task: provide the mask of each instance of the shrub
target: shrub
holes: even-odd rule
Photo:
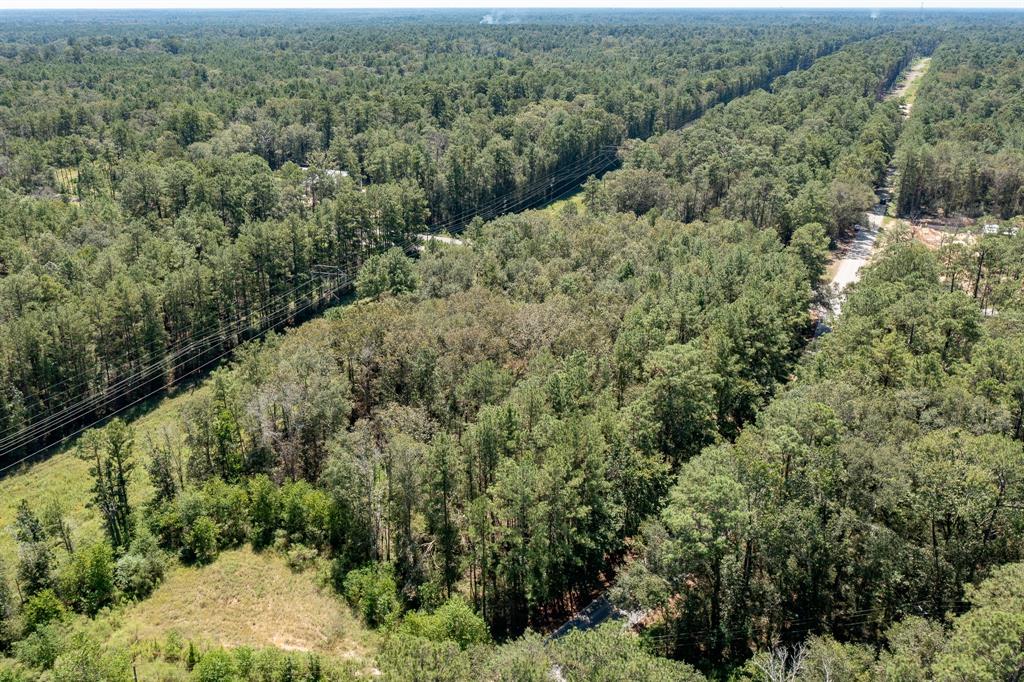
[[[129,682],[132,678],[129,662],[123,651],[106,651],[94,640],[83,634],[77,634],[70,639],[53,664],[53,679],[57,682]]]
[[[185,644],[180,633],[176,630],[172,629],[167,635],[162,650],[162,656],[165,661],[176,662],[183,660],[185,649]]]
[[[294,571],[301,571],[311,566],[315,561],[319,554],[316,549],[300,544],[295,544],[288,549],[286,556],[289,567]]]
[[[0,682],[31,682],[38,677],[17,663],[7,659],[0,659]]]
[[[248,536],[247,520],[249,515],[246,490],[239,485],[231,485],[218,478],[213,478],[205,484],[202,490],[205,501],[206,514],[214,521],[218,529],[218,545],[222,548],[240,545]]]
[[[280,506],[280,495],[277,486],[265,475],[261,474],[251,479],[248,484],[250,501],[249,510],[250,539],[254,548],[260,549],[270,544],[273,539],[275,529],[279,526]]]
[[[157,545],[155,538],[147,531],[142,530],[137,535],[126,554],[118,560],[115,569],[115,581],[119,589],[130,599],[142,599],[149,595],[162,580],[166,567],[166,558]]]
[[[606,680],[673,680],[679,682],[704,682],[705,678],[688,664],[654,655],[645,650],[640,639],[624,629],[620,623],[609,622],[590,630],[576,630],[557,640],[547,648],[566,679],[583,680],[601,679]]]
[[[379,563],[348,572],[344,582],[344,595],[353,608],[358,612],[367,624],[373,627],[391,624],[399,614],[401,609],[392,567],[388,564]]]
[[[190,527],[186,529],[182,551],[182,557],[185,561],[202,564],[211,562],[218,554],[218,527],[208,516],[199,516]]]
[[[27,635],[35,631],[39,628],[52,622],[62,620],[66,617],[67,611],[66,607],[52,590],[47,589],[38,593],[29,599],[22,608],[22,614],[23,634]]]
[[[270,675],[260,675],[256,668],[256,664],[258,656],[256,652],[251,648],[246,646],[242,646],[231,651],[236,673],[238,677],[245,680],[261,679],[273,679]]]
[[[146,516],[146,523],[150,531],[157,539],[159,545],[165,549],[179,549],[182,545],[185,532],[185,526],[181,515],[181,511],[176,501],[171,501],[160,504],[151,508]]]
[[[280,490],[280,525],[287,533],[288,541],[292,543],[300,543],[319,548],[326,547],[330,525],[330,499],[324,492],[313,488],[306,480],[284,484]]]
[[[276,529],[273,534],[273,541],[272,545],[274,550],[279,553],[286,553],[290,544],[287,532],[283,529]]]
[[[13,650],[15,658],[24,665],[37,670],[47,670],[51,668],[61,651],[63,643],[63,634],[58,624],[53,623],[45,625],[40,625],[36,629],[14,645]]]
[[[263,649],[256,652],[251,652],[248,662],[247,674],[250,679],[271,680],[298,679],[294,672],[294,667],[291,663],[289,654],[275,649]]]
[[[459,648],[453,641],[437,642],[421,637],[397,633],[393,636],[388,637],[378,657],[378,664],[383,674],[383,679],[464,680],[473,679],[471,657]]]
[[[401,630],[409,634],[426,638],[436,642],[455,641],[462,650],[472,645],[486,643],[491,639],[486,624],[460,596],[451,598],[432,614],[417,612],[408,615],[402,625]]]
[[[240,647],[233,649],[213,649],[203,654],[192,669],[192,679],[200,681],[232,682],[236,680],[257,680],[265,682],[319,682],[323,680],[356,680],[350,669],[344,666],[326,665],[314,654],[302,655],[271,648],[257,649]]]
[[[232,682],[239,679],[234,659],[230,653],[221,649],[213,649],[203,654],[192,670],[192,678],[200,682]]]
[[[112,603],[114,595],[114,566],[111,548],[104,542],[78,549],[62,573],[60,581],[62,592],[66,600],[77,611],[93,617],[101,608]]]

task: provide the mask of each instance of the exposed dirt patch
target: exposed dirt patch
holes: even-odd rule
[[[916,220],[902,219],[898,221],[909,230],[912,237],[932,250],[937,250],[943,245],[952,243],[969,244],[974,242],[976,238],[975,229],[975,220],[961,216],[951,217],[924,217]]]
[[[919,80],[927,70],[932,58],[928,57],[920,60],[913,64],[900,82],[891,92],[889,96],[893,98],[907,97],[907,101],[905,104],[904,115],[909,115],[917,89]]]

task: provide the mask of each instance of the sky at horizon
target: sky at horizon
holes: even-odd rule
[[[637,0],[633,3],[622,0],[508,0],[491,4],[482,0],[216,0],[0,0],[0,10],[9,9],[37,10],[104,9],[137,10],[152,9],[426,9],[432,8],[449,9],[458,8],[488,10],[524,8],[636,8],[659,9],[683,8],[804,9],[860,9],[875,10],[898,9],[1009,9],[1024,10],[1024,0],[882,0]]]

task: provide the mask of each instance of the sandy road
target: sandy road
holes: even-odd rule
[[[832,278],[831,285],[836,295],[832,302],[831,311],[833,315],[839,316],[844,297],[842,293],[847,286],[859,280],[860,270],[869,260],[873,252],[882,223],[885,209],[884,205],[877,205],[868,215],[868,226],[858,226],[853,238],[846,247],[843,256]]]
[[[450,245],[460,246],[465,244],[465,241],[459,238],[437,234],[424,233],[417,235],[422,242],[435,241]],[[421,250],[425,246],[421,245],[417,248]]]
[[[876,190],[878,201],[867,215],[867,226],[857,226],[852,240],[843,247],[842,254],[830,282],[833,294],[829,315],[834,317],[839,315],[845,298],[844,291],[849,285],[859,280],[861,268],[869,261],[874,251],[878,236],[882,227],[895,174],[895,166],[890,164],[882,186]],[[910,69],[899,85],[886,95],[886,100],[905,96],[910,88],[927,70],[929,58],[917,61]],[[903,118],[909,117],[913,102],[909,100],[903,108]]]

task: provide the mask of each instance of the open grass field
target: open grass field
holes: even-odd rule
[[[583,203],[584,195],[582,191],[578,191],[565,198],[555,201],[538,211],[551,216],[558,216],[566,206],[570,204],[575,204],[578,210],[582,212],[585,208]]]
[[[248,548],[223,552],[211,565],[201,567],[173,566],[154,594],[144,601],[113,609],[86,627],[110,644],[145,651],[161,646],[173,632],[185,643],[190,640],[203,647],[224,646],[274,647],[285,650],[313,652],[352,662],[359,668],[368,667],[376,636],[365,628],[339,597],[319,585],[315,571],[292,572],[282,557],[271,552],[257,553]],[[17,559],[17,547],[10,529],[19,500],[25,499],[39,511],[49,499],[59,499],[72,526],[74,541],[79,544],[99,538],[103,532],[101,517],[90,505],[91,483],[88,463],[76,458],[74,441],[61,451],[0,481],[0,555],[7,570],[13,572]],[[160,401],[129,422],[134,426],[138,463],[130,491],[135,503],[141,503],[150,496],[150,485],[144,467],[144,445],[148,437],[181,438],[180,415],[185,406],[208,389],[203,382]],[[144,655],[136,661],[140,679],[169,680],[188,679],[182,666]]]
[[[71,526],[74,540],[78,543],[96,538],[102,533],[102,522],[97,511],[90,506],[92,480],[88,463],[76,457],[76,441],[72,440],[68,445],[45,460],[26,465],[23,469],[0,480],[0,557],[8,570],[12,570],[17,557],[16,543],[9,529],[20,501],[25,498],[38,514],[49,500],[59,501]],[[144,412],[136,419],[130,419],[130,423],[134,426],[137,464],[129,492],[135,503],[143,502],[149,495],[150,487],[141,453],[148,437],[163,437],[165,430],[173,438],[180,438],[180,416],[182,408],[198,393],[206,390],[203,383],[191,388],[182,388],[176,394],[157,403],[153,409]]]
[[[248,548],[224,551],[211,565],[200,567],[175,566],[151,597],[111,616],[114,626],[110,639],[110,644],[129,645],[141,641],[163,641],[174,631],[183,639],[214,646],[276,647],[284,650],[316,652],[343,659],[363,660],[372,648],[374,635],[363,627],[344,602],[327,588],[319,587],[315,571],[293,572],[280,555],[269,552],[257,553]]]

